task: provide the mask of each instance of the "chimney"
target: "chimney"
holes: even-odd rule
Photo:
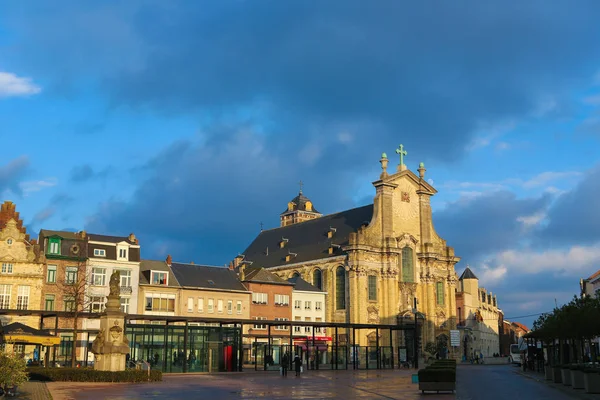
[[[188,264],[194,265],[194,261],[190,261],[190,263]]]
[[[138,244],[138,241],[134,233],[130,233],[128,237],[129,241],[133,243]]]
[[[170,267],[172,264],[172,258],[170,254],[169,254],[166,259],[166,264]]]
[[[79,236],[83,239],[85,239],[87,234],[85,230],[83,230],[79,232]]]
[[[234,269],[233,262],[230,262],[228,268],[228,269],[233,271]]]
[[[240,264],[244,258],[244,255],[240,255],[242,254],[239,255],[235,257],[233,263],[234,261],[234,267],[237,268]]]
[[[242,264],[239,269],[239,279],[240,281],[244,281],[245,279],[245,264]]]

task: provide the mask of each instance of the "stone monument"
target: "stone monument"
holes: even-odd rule
[[[129,342],[125,335],[124,317],[125,313],[120,310],[120,271],[114,271],[110,278],[110,293],[106,305],[106,309],[100,318],[100,331],[92,344],[91,350],[95,357],[94,369],[105,371],[123,371],[126,367],[126,356],[130,351]]]

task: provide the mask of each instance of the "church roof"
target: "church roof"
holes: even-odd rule
[[[310,201],[306,196],[305,197],[301,191],[296,197],[291,200],[291,202],[295,204],[293,210],[286,209],[282,214],[285,214],[289,212],[296,211],[304,211],[316,213],[320,213],[314,208],[314,206],[309,210],[306,209],[306,203]]]
[[[470,279],[474,279],[478,280],[478,279],[468,266],[462,274],[459,279],[459,280]]]
[[[355,232],[364,224],[369,224],[372,218],[373,210],[373,204],[368,205],[348,210],[307,221],[273,229],[262,231],[243,253],[246,261],[252,261],[253,266],[269,268],[286,264],[285,257],[290,254],[294,255],[288,263],[297,263],[339,256],[344,254],[339,247],[348,244],[350,233]],[[281,249],[279,244],[283,238],[288,240]],[[332,239],[327,237],[327,233],[334,228]],[[336,245],[332,254],[328,252],[332,244]]]
[[[323,292],[319,288],[309,283],[300,277],[298,276],[294,276],[296,277],[289,278],[288,281],[289,282],[294,284],[294,290],[310,292]]]

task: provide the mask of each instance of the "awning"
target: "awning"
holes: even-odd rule
[[[1,336],[3,343],[16,344],[29,344],[47,346],[51,346],[60,344],[60,337],[55,336],[45,331],[39,330],[17,322],[3,326]]]

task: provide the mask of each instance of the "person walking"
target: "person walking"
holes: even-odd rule
[[[282,376],[287,376],[287,372],[289,365],[289,360],[288,355],[289,354],[285,353],[282,358],[281,362],[282,372]]]
[[[301,367],[302,362],[298,354],[296,354],[293,361],[295,368],[296,376],[298,376],[300,375]]]

